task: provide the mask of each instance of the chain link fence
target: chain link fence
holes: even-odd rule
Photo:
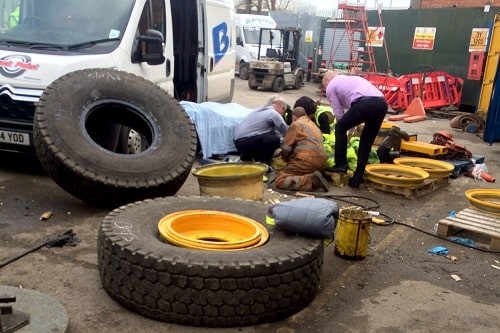
[[[300,28],[302,31],[301,43],[299,49],[299,63],[302,68],[307,69],[308,63],[308,56],[312,59],[316,59],[318,50],[320,43],[321,30],[323,21],[333,17],[337,17],[337,10],[329,10],[317,11],[315,6],[305,6],[294,10],[280,11],[275,11],[270,14],[280,27],[289,27]],[[305,40],[306,32],[312,33],[312,40],[307,42]]]

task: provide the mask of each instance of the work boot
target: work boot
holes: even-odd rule
[[[363,182],[363,176],[361,176],[355,172],[353,176],[347,181],[347,186],[348,184],[350,188],[359,189],[359,185]]]
[[[347,166],[345,165],[335,165],[335,166],[328,168],[327,166],[326,171],[334,173],[346,173],[347,171]]]
[[[316,183],[324,192],[328,192],[329,190],[329,185],[328,181],[324,178],[320,171],[315,171],[313,174],[316,181]]]
[[[359,189],[359,184],[361,184],[361,182],[360,181],[355,179],[352,176],[347,182],[347,186],[348,184],[350,188]]]

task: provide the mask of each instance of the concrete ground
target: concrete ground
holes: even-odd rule
[[[336,257],[333,245],[326,248],[320,289],[314,301],[304,310],[279,322],[255,326],[220,329],[210,329],[176,325],[148,319],[127,310],[111,299],[102,288],[97,269],[96,239],[98,226],[109,211],[86,205],[65,192],[46,176],[35,159],[2,153],[0,167],[0,259],[21,253],[36,241],[48,235],[72,229],[81,241],[76,247],[41,248],[0,269],[0,286],[19,287],[45,294],[63,307],[65,311],[49,311],[50,304],[31,315],[51,320],[68,320],[67,333],[94,332],[233,332],[254,333],[258,332],[295,333],[326,332],[500,332],[500,255],[455,244],[435,237],[433,231],[435,225],[452,211],[459,212],[469,206],[463,191],[474,188],[498,188],[498,183],[486,183],[463,176],[451,180],[449,185],[419,197],[408,199],[396,194],[373,190],[364,186],[358,191],[331,185],[329,192],[340,206],[349,205],[344,199],[363,205],[363,196],[379,203],[381,212],[394,218],[396,223],[387,226],[371,225],[367,258],[360,261],[352,261]],[[500,144],[489,145],[473,134],[452,131],[456,142],[463,144],[475,154],[484,156],[491,175],[500,176]],[[423,122],[399,125],[405,130],[418,136],[419,141],[430,142],[432,134],[440,130],[451,130],[447,119],[429,119]],[[273,93],[248,90],[245,82],[236,78],[237,87],[234,102],[250,107],[261,106]],[[300,90],[286,90],[281,95],[291,104],[302,95],[318,98],[316,84],[308,83]],[[190,175],[178,195],[200,195],[196,179]],[[432,255],[427,251],[434,246],[446,246],[450,257]],[[264,199],[289,200],[291,196],[267,190]],[[476,234],[460,233],[460,237],[476,240],[478,245],[484,245],[485,240]],[[27,326],[17,332],[41,332],[41,328]],[[52,217],[42,221],[40,217],[45,211],[52,211]],[[18,306],[21,311],[24,305],[19,302]]]

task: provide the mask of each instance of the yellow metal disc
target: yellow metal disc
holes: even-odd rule
[[[454,165],[448,162],[428,158],[414,157],[400,157],[395,159],[394,159],[393,163],[399,165],[404,165],[408,166],[421,168],[429,173],[429,178],[443,178],[448,177],[450,173],[455,169]]]
[[[500,189],[470,189],[465,192],[465,196],[466,196],[468,200],[470,205],[480,210],[491,212],[496,214],[500,214]]]
[[[188,210],[176,212],[165,216],[158,222],[158,230],[163,239],[175,245],[188,248],[211,250],[234,250],[247,249],[259,246],[267,242],[269,235],[267,230],[263,225],[252,219],[242,216],[225,212],[206,210]]]
[[[368,164],[365,169],[368,180],[379,184],[403,187],[412,187],[420,184],[425,180],[429,178],[429,173],[421,168],[402,165],[390,164]]]

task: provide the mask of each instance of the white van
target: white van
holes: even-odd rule
[[[33,150],[33,120],[36,104],[47,86],[59,78],[74,71],[91,68],[117,69],[140,76],[158,85],[176,99],[197,102],[213,101],[231,102],[234,88],[235,63],[234,0],[42,0],[0,0],[0,150],[16,151],[20,152]]]
[[[268,28],[273,29],[277,27],[277,24],[272,17],[268,16],[251,14],[236,14],[235,26],[236,32],[236,71],[241,79],[248,79],[248,65],[251,60],[257,59],[259,52],[259,44],[260,28]],[[270,46],[271,40],[274,45],[279,45],[280,42],[276,40],[273,41],[268,31],[268,35],[262,36],[261,55],[264,55],[266,51]],[[277,34],[277,38],[279,38],[279,34]]]

